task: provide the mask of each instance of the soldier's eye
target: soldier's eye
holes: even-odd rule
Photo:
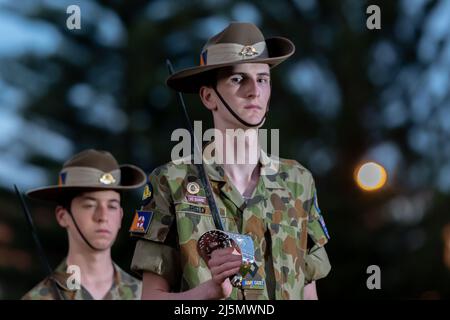
[[[262,77],[264,78],[260,78],[257,80],[261,83],[265,83],[264,84],[270,83],[270,78],[268,77]]]
[[[237,76],[232,76],[231,78],[231,82],[237,84],[239,84],[243,79],[243,77],[241,76],[235,75]]]

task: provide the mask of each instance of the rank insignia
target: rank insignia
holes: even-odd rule
[[[151,211],[136,211],[135,216],[133,220],[133,222],[129,231],[132,233],[141,233],[145,234],[147,231],[153,216],[153,212]]]

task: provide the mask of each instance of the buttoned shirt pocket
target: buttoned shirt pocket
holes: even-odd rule
[[[178,201],[174,203],[177,220],[177,225],[180,239],[180,244],[190,239],[198,240],[203,233],[217,228],[216,227],[209,206],[201,204],[184,201]],[[225,228],[225,230],[230,230],[229,226],[233,222],[231,218],[225,214],[225,207],[217,204],[220,213],[220,217]]]
[[[181,257],[181,262],[184,268],[183,273],[183,288],[190,288],[198,286],[201,283],[211,279],[211,273],[206,263],[200,256],[197,250],[197,244],[198,240],[205,232],[216,229],[209,207],[206,205],[184,201],[178,201],[174,203],[177,222],[178,239],[179,241]],[[225,228],[231,223],[230,218],[225,217],[225,209],[219,206],[220,215]]]

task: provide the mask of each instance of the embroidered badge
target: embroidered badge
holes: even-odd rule
[[[326,225],[322,216],[320,214],[319,222],[328,240],[329,238],[330,240],[330,236],[327,229]]]
[[[206,197],[199,196],[193,195],[186,195],[186,198],[188,202],[190,202],[202,204],[207,204],[207,200]]]
[[[242,280],[242,288],[245,289],[250,289],[263,290],[265,286],[265,281],[263,280]]]
[[[151,200],[153,196],[153,188],[151,184],[152,183],[147,183],[147,184],[144,189],[142,199],[142,205],[143,207],[147,205]]]
[[[200,187],[198,183],[194,182],[189,182],[187,185],[187,191],[191,194],[195,195],[196,194],[200,191]]]
[[[207,210],[203,207],[196,206],[192,205],[190,205],[188,210],[194,212],[204,214],[206,211]]]
[[[314,195],[313,204],[316,210],[320,215],[321,211],[318,205],[317,194],[315,193]]]
[[[322,214],[321,216],[321,211],[318,205],[317,194],[315,193],[314,195],[313,204],[316,211],[319,216],[319,222],[324,233],[328,240],[329,238],[330,240],[330,236],[329,234],[324,220]]]
[[[144,234],[146,233],[148,229],[153,216],[153,212],[151,211],[136,211],[135,216],[133,222],[129,231],[132,233],[140,233]]]

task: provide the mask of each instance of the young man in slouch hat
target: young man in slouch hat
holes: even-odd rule
[[[169,77],[167,84],[177,91],[199,94],[202,103],[213,115],[215,130],[220,134],[203,150],[204,165],[225,231],[250,237],[254,248],[251,266],[242,272],[243,256],[236,248],[224,248],[213,250],[205,262],[199,250],[199,239],[206,233],[217,228],[196,166],[191,163],[173,161],[154,170],[150,175],[141,210],[136,215],[135,222],[141,219],[145,222],[143,228],[133,224],[130,230],[132,235],[138,239],[131,268],[143,276],[143,299],[317,299],[315,281],[326,276],[331,268],[324,246],[330,239],[318,205],[315,185],[311,173],[298,162],[270,156],[261,148],[258,133],[267,116],[271,91],[271,70],[294,53],[294,44],[286,38],[278,37],[265,39],[260,30],[253,24],[236,22],[229,25],[205,44],[200,56],[200,65],[177,72]],[[224,160],[231,153],[248,155],[242,164]],[[241,272],[243,277],[240,288],[233,287],[230,277]],[[239,138],[243,138],[244,144],[238,145]],[[250,161],[253,156],[257,161]]]
[[[79,153],[66,162],[60,172],[58,185],[44,187],[28,191],[27,195],[31,198],[56,203],[55,213],[58,224],[67,230],[68,238],[68,252],[67,256],[51,275],[47,277],[26,294],[22,299],[30,300],[101,300],[119,300],[140,299],[141,293],[141,282],[123,271],[111,258],[111,249],[122,223],[123,211],[121,204],[121,193],[126,190],[132,190],[145,184],[146,174],[139,168],[129,164],[119,165],[114,157],[109,152],[90,149]]]

